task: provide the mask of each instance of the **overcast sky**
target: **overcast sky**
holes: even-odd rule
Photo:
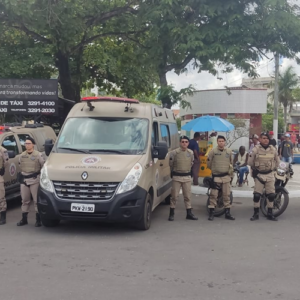
[[[234,87],[235,86],[241,86],[242,78],[248,78],[247,74],[243,74],[243,73],[235,69],[232,73],[226,74],[222,74],[219,76],[224,78],[220,80],[216,77],[212,75],[207,72],[198,73],[191,68],[189,68],[189,71],[184,74],[178,75],[173,72],[169,72],[167,77],[169,84],[173,84],[177,90],[184,88],[191,84],[196,88],[196,90],[225,88],[224,86]],[[271,54],[267,56],[271,59],[264,58],[260,63],[258,68],[258,72],[261,77],[269,77],[274,75],[274,62],[273,55]],[[300,76],[300,67],[294,60],[286,59],[281,59],[280,72],[281,72],[289,66],[291,65],[294,67],[294,71]]]

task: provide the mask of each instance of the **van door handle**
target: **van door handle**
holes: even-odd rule
[[[160,163],[160,166],[163,166],[163,163]]]

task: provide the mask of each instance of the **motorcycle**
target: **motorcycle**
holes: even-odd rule
[[[294,174],[291,163],[281,162],[280,163],[274,175],[275,177],[275,189],[276,197],[273,204],[273,215],[276,217],[280,216],[286,209],[289,203],[289,193],[285,187],[287,184],[289,180],[293,175]],[[262,212],[266,217],[267,215],[267,197],[265,192],[264,192],[261,198],[260,207]]]

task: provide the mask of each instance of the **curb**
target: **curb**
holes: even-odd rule
[[[252,198],[253,196],[253,192],[251,191],[241,191],[233,189],[232,190],[233,196],[239,198]],[[199,186],[192,186],[192,194],[201,195],[207,195],[207,188]],[[289,191],[288,189],[289,193],[289,197],[290,199],[295,198],[300,198],[300,190],[295,190]]]

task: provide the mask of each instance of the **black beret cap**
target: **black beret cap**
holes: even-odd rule
[[[180,141],[184,139],[189,141],[189,138],[186,136],[181,136],[180,139]]]

